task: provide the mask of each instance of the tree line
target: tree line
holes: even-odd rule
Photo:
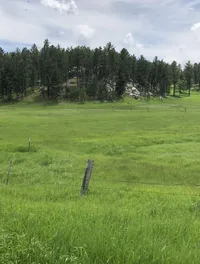
[[[150,94],[164,96],[169,92],[172,87],[174,96],[179,96],[186,91],[189,95],[194,83],[196,88],[200,90],[200,63],[195,63],[193,66],[189,60],[182,69],[181,65],[174,61],[170,64],[163,61],[155,57],[153,61],[149,61],[142,55],[137,59],[135,55],[131,55],[124,47],[120,52],[117,52],[114,46],[110,43],[103,47],[92,49],[84,46],[72,47],[65,49],[60,47],[60,45],[55,46],[50,44],[49,40],[45,40],[42,48],[39,50],[35,44],[29,49],[28,48],[18,49],[14,52],[5,52],[0,47],[0,100],[12,100],[18,98],[23,98],[36,89],[40,89],[44,97],[45,92],[47,98],[65,98],[69,100],[111,100],[119,98],[123,96],[125,92],[127,83],[131,83],[144,95],[148,98]],[[70,79],[75,80],[75,83],[71,88],[68,84]]]

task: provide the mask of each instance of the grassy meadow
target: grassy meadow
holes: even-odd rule
[[[200,95],[194,94],[189,98],[175,99],[167,99],[162,102],[156,99],[149,102],[127,99],[122,102],[73,104],[65,103],[48,103],[27,101],[17,104],[0,105],[0,251],[0,264],[62,264],[66,263],[81,264],[140,264],[193,264],[200,264]],[[90,157],[95,163],[89,189],[88,195],[81,197],[80,192],[86,162]],[[4,185],[10,159],[13,163],[8,185]],[[27,152],[29,136],[31,140],[31,151]]]

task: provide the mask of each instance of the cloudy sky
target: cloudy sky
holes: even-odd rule
[[[16,47],[30,46],[34,43],[41,47],[44,39],[48,38],[52,44],[60,44],[64,47],[80,45],[87,45],[93,48],[99,46],[103,46],[110,41],[114,44],[118,51],[124,46],[133,54],[137,56],[143,54],[147,59],[152,59],[157,55],[160,59],[164,59],[169,62],[173,60],[183,63],[188,60],[195,61],[200,61],[200,0],[65,0],[0,0],[0,45],[6,51],[15,50]]]

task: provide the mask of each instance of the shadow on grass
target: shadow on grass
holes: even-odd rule
[[[33,103],[33,105],[46,106],[53,106],[59,104],[59,101],[56,99],[45,99],[40,96],[41,95],[37,95],[33,97],[31,101],[26,101],[26,99],[23,103],[28,105],[32,105]]]
[[[59,104],[59,101],[56,99],[44,99],[39,96],[35,96],[30,101],[25,98],[24,100],[20,100],[4,101],[0,101],[0,107],[10,106],[14,106],[18,104],[21,105],[28,106],[32,105],[41,106],[54,106]]]
[[[31,152],[29,153],[34,153],[39,151],[39,148],[36,147],[32,145],[30,148],[30,152],[28,149],[28,145],[26,146],[20,146],[9,145],[5,146],[5,148],[6,152],[17,153],[26,153]]]
[[[28,150],[28,146],[19,146],[15,148],[14,147],[14,152],[18,152],[23,153],[28,152],[37,152],[38,150],[35,146],[31,146],[30,149],[30,151]]]
[[[10,106],[15,105],[16,105],[21,101],[16,100],[6,101],[1,100],[0,103],[0,107]]]

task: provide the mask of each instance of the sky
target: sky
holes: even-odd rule
[[[0,46],[6,51],[12,51],[19,47],[31,47],[34,43],[41,49],[44,39],[49,39],[50,43],[56,45],[59,43],[63,48],[80,45],[86,45],[92,48],[104,46],[110,41],[119,52],[123,47],[127,48],[130,53],[135,54],[138,58],[142,53],[147,59],[152,60],[155,56],[168,62],[175,60],[182,64],[189,60],[200,62],[200,0],[97,0],[0,0]]]

